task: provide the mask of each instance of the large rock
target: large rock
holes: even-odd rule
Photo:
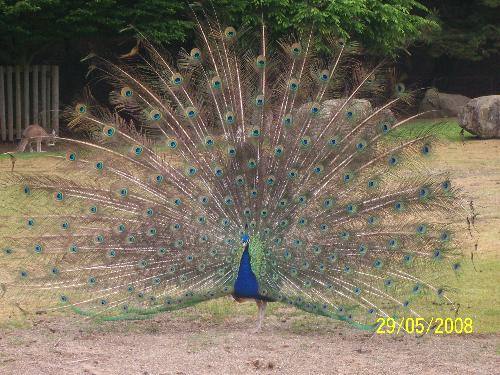
[[[383,120],[392,124],[396,123],[397,121],[396,117],[391,109],[387,109],[387,108],[380,112],[380,116]]]
[[[451,117],[457,117],[462,109],[471,99],[462,95],[455,94],[441,93],[436,88],[432,88],[427,90],[423,99],[420,105],[419,111],[421,112],[433,110],[435,111],[422,116],[426,118]]]
[[[372,111],[372,106],[370,102],[366,99],[353,99],[343,108],[346,114],[351,111],[353,118],[364,118],[369,115]],[[347,99],[332,99],[326,100],[322,103],[322,108],[320,114],[320,118],[330,119],[337,110],[344,104]]]
[[[348,105],[344,109],[346,116],[350,111],[352,114],[352,119],[357,122],[371,115],[376,109],[372,108],[370,101],[366,99],[352,99]],[[323,119],[330,119],[333,115],[347,99],[331,99],[323,102],[322,105],[322,109],[319,116]],[[381,111],[380,111],[376,118],[379,121],[384,120],[392,124],[396,122],[395,114],[389,109],[387,108]]]
[[[500,95],[492,95],[475,98],[469,101],[460,113],[458,118],[460,126],[471,133],[483,138],[500,138]]]
[[[352,121],[356,121],[358,119],[367,117],[372,111],[371,103],[365,99],[352,99],[343,109],[338,118],[339,120],[342,116],[349,117]],[[331,100],[326,100],[321,103],[321,109],[318,115],[318,120],[325,125],[348,99],[329,99]],[[307,116],[311,107],[309,103],[300,107],[297,113],[297,118],[304,116]],[[322,126],[317,126],[312,128],[311,129],[311,136],[316,137],[319,135],[322,130]]]
[[[352,99],[343,109],[341,113],[338,115],[337,120],[341,120],[343,117],[348,119],[354,123],[358,123],[372,114],[374,110],[369,100],[365,99]],[[322,122],[324,126],[341,107],[345,103],[347,99],[330,99],[321,103],[321,110],[318,116],[318,120]],[[391,124],[395,123],[396,119],[394,113],[389,109],[384,109],[375,117],[376,121],[385,121]],[[310,110],[310,104],[305,104],[297,111],[297,117],[306,116]],[[311,127],[311,135],[317,137],[323,129],[323,126]]]

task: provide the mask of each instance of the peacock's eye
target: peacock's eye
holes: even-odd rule
[[[194,48],[190,51],[190,55],[193,60],[200,60],[201,58],[201,52],[198,48]]]
[[[224,31],[224,35],[225,35],[227,39],[232,39],[236,36],[236,32],[235,28],[230,26],[231,27],[227,27]]]

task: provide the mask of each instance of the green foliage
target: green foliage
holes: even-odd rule
[[[416,0],[395,0],[389,1],[367,0],[339,0],[335,1],[325,0],[296,1],[286,0],[268,0],[234,1],[220,0],[215,2],[217,9],[236,24],[242,23],[254,26],[261,24],[261,18],[268,25],[272,25],[272,33],[271,38],[279,38],[292,33],[301,33],[308,32],[313,24],[316,35],[323,41],[330,37],[340,37],[354,39],[360,41],[368,48],[371,53],[384,54],[393,54],[416,40],[420,40],[437,28],[437,24],[430,16],[426,8]]]
[[[71,45],[82,40],[100,38],[115,39],[119,37],[120,30],[132,24],[150,35],[158,41],[170,43],[183,41],[192,28],[192,23],[188,18],[185,5],[182,1],[162,0],[146,0],[142,1],[124,0],[36,0],[10,1],[0,0],[0,37],[3,47],[0,53],[0,60],[8,63],[29,61],[34,54],[44,51],[64,42]]]
[[[432,35],[432,43],[429,50],[430,54],[435,57],[443,55],[465,60],[478,61],[496,54],[500,53],[500,0],[424,0],[423,3],[437,15],[441,28]]]
[[[75,43],[93,39],[102,42],[103,38],[110,40],[121,38],[119,31],[131,24],[152,37],[155,41],[167,44],[182,43],[192,35],[193,25],[192,13],[187,2],[175,0],[28,0],[18,1],[0,0],[0,37],[3,47],[0,53],[0,60],[8,63],[29,61],[33,55],[66,44],[66,53],[71,53],[71,48]],[[246,25],[260,25],[262,16],[272,31],[271,37],[277,38],[295,32],[305,32],[313,23],[320,39],[335,36],[350,37],[361,41],[373,51],[386,54],[392,53],[425,35],[437,25],[428,15],[427,9],[415,0],[394,0],[388,1],[366,0],[318,0],[302,1],[280,0],[213,0],[213,6],[223,24]],[[208,2],[202,6],[211,14],[212,8]]]
[[[389,1],[367,0],[339,0],[335,1],[325,0],[299,1],[279,0],[255,0],[248,3],[248,8],[245,12],[247,20],[250,16],[256,20],[260,11],[258,4],[262,3],[264,14],[269,20],[276,34],[284,34],[294,31],[307,31],[312,23],[321,37],[339,36],[359,40],[373,53],[391,54],[426,35],[438,26],[433,20],[426,17],[427,9],[415,0],[397,0]],[[253,14],[250,8],[254,9]]]
[[[291,33],[306,33],[313,23],[321,42],[332,36],[350,38],[361,41],[372,54],[393,54],[417,41],[431,42],[428,52],[435,57],[444,55],[467,60],[480,60],[500,52],[500,30],[498,22],[498,12],[500,0],[385,0],[311,0],[303,1],[281,0],[213,0],[213,6],[223,24],[246,25],[257,26],[263,17],[272,31],[271,38],[279,38]],[[26,0],[20,1],[0,0],[0,62],[5,63],[27,62],[35,55],[40,53],[50,56],[65,46],[65,54],[72,53],[75,44],[93,40],[98,44],[105,40],[120,40],[131,36],[132,32],[120,35],[121,30],[132,24],[158,42],[169,44],[179,44],[191,39],[194,23],[188,2],[173,0]],[[209,2],[204,2],[203,7],[210,13],[213,9]]]

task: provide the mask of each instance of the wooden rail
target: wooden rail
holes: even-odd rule
[[[18,66],[0,66],[0,141],[13,141],[21,138],[23,130],[30,124],[37,123],[49,131],[55,130],[57,135],[59,131],[59,67],[44,65]]]

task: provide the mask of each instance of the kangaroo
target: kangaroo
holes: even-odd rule
[[[41,145],[43,140],[47,146],[55,146],[55,133],[54,129],[50,135],[47,131],[43,128],[37,124],[32,124],[25,128],[22,134],[22,138],[17,150],[19,152],[23,152],[28,144],[30,148],[30,152],[33,152],[32,142],[36,142],[37,146],[37,152],[42,152]]]

